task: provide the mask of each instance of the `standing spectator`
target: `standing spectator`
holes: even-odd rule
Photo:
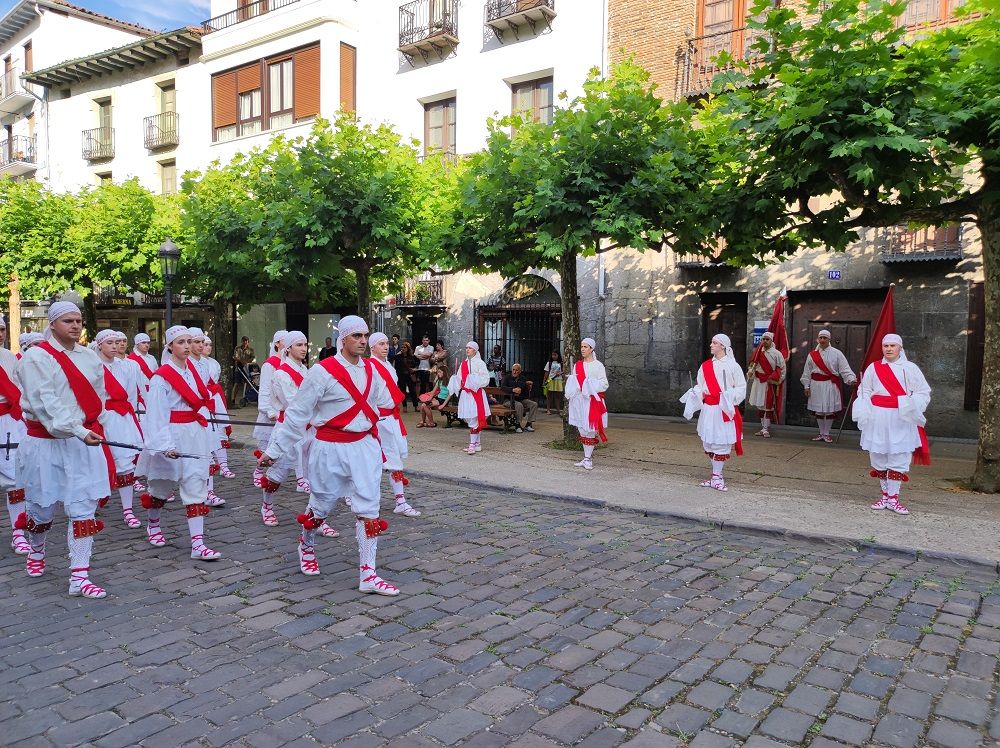
[[[390,365],[394,365],[396,357],[400,351],[400,339],[399,335],[395,334],[391,336],[387,359]]]
[[[423,335],[421,345],[417,346],[414,353],[418,363],[417,368],[417,395],[425,394],[430,388],[430,378],[431,358],[434,352],[429,335]]]
[[[238,374],[234,376],[231,395],[234,406],[245,401],[247,382],[250,376],[250,365],[255,363],[255,353],[248,337],[243,335],[240,345],[234,350],[233,361]],[[237,396],[238,391],[241,395]]]
[[[431,359],[431,367],[443,365],[441,364],[447,365],[448,361],[448,352],[445,347],[445,344],[443,340],[437,339]],[[433,381],[433,373],[431,377]]]
[[[416,411],[418,407],[418,395],[416,391],[415,379],[417,367],[417,361],[412,352],[411,344],[407,341],[402,343],[400,350],[394,361],[394,367],[397,373],[398,385],[405,397],[401,404],[403,412],[407,412],[406,397],[408,396]]]
[[[526,419],[523,431],[534,432],[533,423],[537,413],[538,405],[536,401],[528,397],[530,383],[525,380],[520,363],[515,363],[512,367],[511,372],[502,379],[501,386],[504,390],[506,399],[504,404],[514,409],[517,420],[516,434],[522,432],[522,419]]]
[[[491,373],[491,376],[494,381],[495,386],[499,386],[506,372],[506,362],[503,354],[501,345],[498,344],[493,347],[492,354],[486,361],[487,370]]]
[[[543,368],[543,390],[546,396],[546,413],[551,414],[553,410],[557,411],[558,415],[562,415],[564,385],[564,379],[562,361],[559,351],[554,350],[551,354],[551,358]]]
[[[318,356],[318,360],[321,361],[328,357],[336,354],[336,350],[333,346],[333,342],[331,337],[326,337],[324,346],[320,350]]]

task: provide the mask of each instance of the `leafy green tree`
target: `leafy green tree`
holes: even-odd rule
[[[470,158],[467,170],[459,175],[452,224],[458,228],[449,247],[459,267],[514,276],[532,268],[558,269],[560,277],[564,355],[579,358],[580,324],[577,272],[577,259],[619,247],[660,250],[666,245],[699,246],[711,230],[705,208],[695,197],[710,170],[701,134],[690,126],[691,109],[684,103],[664,104],[656,94],[647,72],[628,60],[616,66],[606,80],[594,69],[585,84],[582,95],[554,111],[552,125],[512,117],[491,122],[486,149]]]
[[[1000,491],[1000,44],[1000,0],[971,0],[966,21],[940,30],[914,33],[899,25],[905,4],[860,0],[810,0],[802,11],[758,0],[750,26],[763,30],[755,44],[759,64],[721,76],[700,120],[716,143],[714,194],[711,201],[730,262],[749,264],[789,255],[804,246],[842,250],[858,239],[860,229],[901,224],[937,225],[964,220],[975,222],[981,232],[986,284],[986,352],[981,399],[979,453],[973,485],[977,490]]]

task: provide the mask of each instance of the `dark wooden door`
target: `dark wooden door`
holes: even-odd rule
[[[792,322],[789,331],[791,349],[788,367],[788,382],[786,398],[785,423],[810,426],[815,421],[807,411],[804,389],[799,381],[809,352],[815,348],[818,332],[823,329],[830,330],[832,346],[842,351],[855,374],[860,377],[860,368],[884,299],[884,290],[850,292],[816,292],[791,295]],[[849,401],[852,388],[844,387],[844,404]],[[844,428],[853,428],[855,423],[848,418]]]
[[[731,341],[735,359],[745,369],[747,358],[747,300],[745,294],[726,295],[704,294],[702,298],[703,340],[701,360],[709,357],[709,344],[715,335],[721,333],[727,335]]]

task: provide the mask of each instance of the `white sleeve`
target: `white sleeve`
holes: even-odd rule
[[[727,382],[726,383],[725,393],[729,401],[734,408],[744,401],[746,395],[747,389],[743,371],[735,361],[727,363],[725,370]]]
[[[922,372],[915,364],[908,362],[904,366],[907,380],[906,385],[916,410],[923,415],[930,402],[931,390],[930,386]]]
[[[260,373],[258,393],[258,411],[266,413],[270,410],[270,404],[271,384],[274,372],[274,368],[271,364],[265,363],[261,368]]]
[[[285,420],[275,426],[266,454],[276,460],[291,450],[305,437],[306,429],[316,411],[316,406],[328,386],[336,380],[326,372],[325,367],[312,367],[285,412]]]
[[[806,362],[803,368],[803,372],[800,381],[804,388],[809,389],[811,385],[811,375],[815,367],[810,354],[807,354]]]
[[[65,407],[56,391],[51,374],[41,362],[41,357],[50,355],[40,350],[35,356],[25,355],[21,361],[20,377],[22,381],[31,384],[22,391],[22,408],[29,410],[48,433],[57,438],[69,438],[75,436],[82,440],[89,432],[75,417],[73,409]],[[62,377],[62,371],[57,374]]]
[[[846,357],[842,352],[838,352],[837,370],[836,372],[846,384],[853,384],[857,381],[857,377],[851,368]]]
[[[170,385],[160,376],[154,376],[150,381],[150,387],[146,397],[146,413],[143,423],[143,430],[146,446],[150,449],[167,451],[175,448],[174,439],[170,427],[170,406],[168,396]]]
[[[483,361],[480,359],[471,366],[471,370],[466,380],[468,388],[472,390],[477,390],[487,386],[490,381],[490,375]]]
[[[282,410],[286,410],[291,401],[296,389],[290,377],[285,371],[277,370],[271,380],[270,395],[269,402],[266,414],[270,419],[277,419]]]
[[[580,387],[577,378],[574,373],[564,377],[564,397],[568,400],[578,397],[581,393]]]

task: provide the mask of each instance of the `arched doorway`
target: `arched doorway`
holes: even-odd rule
[[[483,358],[487,358],[495,345],[501,345],[509,368],[515,363],[521,363],[527,379],[533,382],[532,397],[541,397],[541,384],[544,364],[548,361],[552,350],[561,350],[561,303],[559,294],[549,281],[537,275],[526,274],[508,281],[504,287],[475,307],[475,327]]]

